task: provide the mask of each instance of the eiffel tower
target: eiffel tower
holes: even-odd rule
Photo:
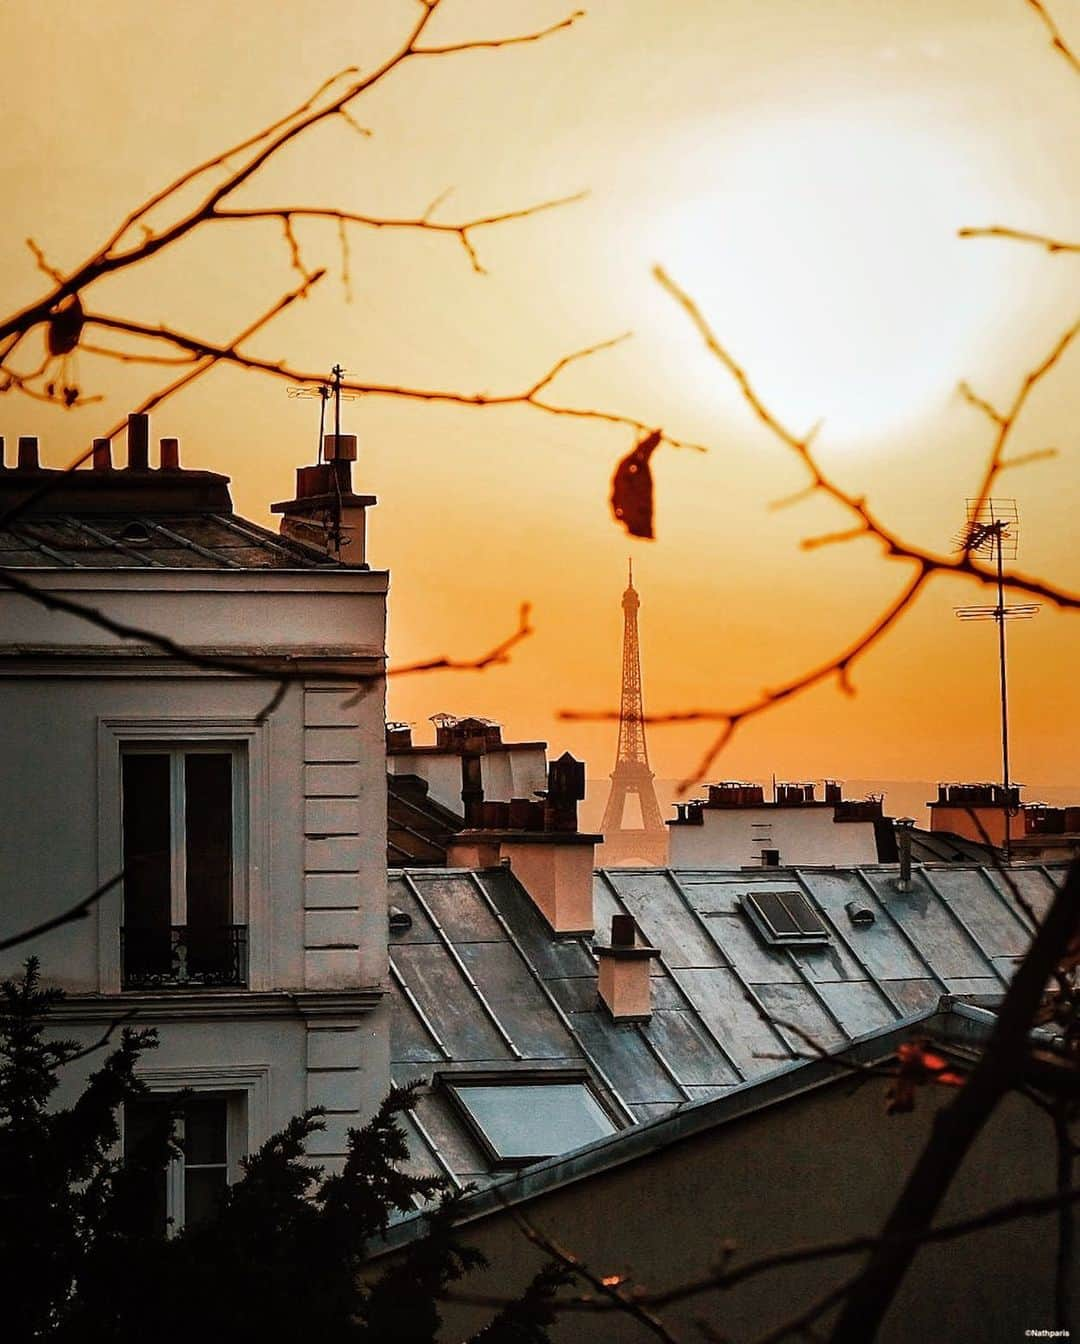
[[[615,767],[611,775],[611,788],[601,827],[605,839],[598,856],[601,866],[639,865],[662,866],[667,862],[668,832],[661,815],[653,784],[654,775],[649,766],[643,718],[641,673],[637,618],[640,600],[632,579],[632,565],[630,561],[628,586],[623,595],[624,629],[619,734]],[[627,799],[634,794],[639,804],[641,826],[625,826]]]

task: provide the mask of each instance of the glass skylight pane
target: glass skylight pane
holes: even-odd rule
[[[792,917],[780,896],[773,892],[754,893],[749,897],[773,932],[778,935],[794,935],[800,932],[799,926]]]
[[[794,919],[800,932],[804,934],[820,934],[826,932],[823,924],[804,896],[799,892],[783,893],[783,898],[788,910]]]
[[[509,1160],[559,1155],[614,1132],[615,1126],[583,1083],[522,1085],[460,1085],[454,1089],[493,1149],[502,1158]]]

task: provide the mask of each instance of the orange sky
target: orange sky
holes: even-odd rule
[[[902,586],[904,573],[867,542],[804,554],[799,539],[844,521],[821,500],[773,513],[767,504],[804,484],[799,466],[753,417],[649,271],[659,261],[693,294],[774,410],[800,432],[821,417],[820,458],[850,491],[867,494],[888,523],[926,545],[948,548],[989,443],[989,425],[956,394],[960,378],[1002,402],[1076,316],[1079,260],[1016,245],[956,239],[959,225],[999,223],[1076,237],[1080,200],[1075,173],[1080,86],[1023,0],[724,0],[603,0],[579,25],[535,46],[414,63],[354,109],[370,140],[337,125],[314,131],[245,192],[245,203],[327,203],[364,211],[415,212],[448,187],[445,219],[502,210],[588,188],[585,202],[476,236],[488,274],[476,276],[452,238],[352,233],[353,302],[344,302],[335,228],[322,222],[297,226],[306,261],[334,274],[251,347],[308,369],[341,361],[357,378],[496,392],[525,386],[562,354],[632,328],[634,340],[571,371],[555,390],[568,402],[619,410],[711,447],[707,455],[662,448],[655,457],[658,541],[629,544],[606,510],[611,468],[634,441],[628,431],[514,409],[482,412],[368,398],[347,407],[347,427],[361,435],[360,487],[377,494],[369,558],[391,569],[391,657],[478,653],[510,630],[519,600],[532,600],[537,634],[504,669],[397,682],[390,714],[422,724],[436,710],[490,714],[516,735],[585,754],[594,777],[611,769],[614,727],[559,724],[556,709],[616,704],[625,562],[632,551],[640,593],[647,708],[735,704],[836,652]],[[74,265],[134,203],[191,163],[280,115],[343,64],[373,65],[414,12],[407,0],[327,0],[299,5],[233,0],[148,6],[140,0],[97,0],[87,7],[9,0],[0,13],[6,226],[0,244],[5,309],[42,290],[23,240],[32,234],[56,266]],[[952,607],[985,599],[972,587],[942,580],[855,673],[855,700],[827,686],[746,726],[717,767],[719,776],[988,777],[998,769],[993,628],[956,622]],[[214,373],[155,415],[156,432],[181,435],[185,464],[229,472],[238,508],[264,522],[315,443],[314,409],[271,380],[230,370]],[[222,226],[89,296],[93,305],[225,339],[295,282],[278,226]],[[1080,588],[1075,512],[1080,348],[1036,394],[1015,438],[1016,452],[1055,446],[1060,457],[1011,474],[1001,486],[1023,510],[1022,568]],[[1036,785],[1074,782],[1080,621],[1046,610],[1012,632],[1014,775]],[[108,399],[69,414],[7,395],[0,432],[41,434],[49,464],[63,464],[151,389],[153,373],[79,357],[79,382]],[[543,27],[569,12],[554,0],[444,0],[438,33],[449,40]],[[658,775],[685,773],[709,740],[704,727],[653,729],[649,746]]]

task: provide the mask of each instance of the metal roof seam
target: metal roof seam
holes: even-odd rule
[[[891,925],[899,934],[918,960],[929,970],[930,974],[945,993],[950,993],[948,982],[936,969],[911,936],[889,908],[887,902],[879,897],[861,868],[857,868],[853,870],[888,919]]]
[[[636,1118],[606,1072],[594,1058],[546,982],[536,969],[511,928],[475,871],[470,870],[469,875],[491,913],[503,929],[507,938],[548,1000],[565,1029],[623,1111],[624,1117],[637,1124]]]
[[[798,1057],[783,1033],[773,1020],[770,1014],[751,984],[743,975],[732,958],[728,957],[714,936],[708,924],[692,904],[674,873],[672,869],[664,869],[665,874],[674,887],[693,918],[722,957],[728,961],[731,972],[742,988],[745,996],[751,1003],[785,1050],[794,1058]]]
[[[983,948],[980,942],[959,912],[955,909],[929,873],[922,871],[923,880],[974,947],[985,964],[989,966],[992,974],[1004,985],[1008,986],[1009,978],[1003,975]]]
[[[747,1081],[747,1075],[724,1044],[719,1035],[706,1020],[692,1000],[681,988],[672,968],[666,959],[661,948],[657,964],[677,987],[686,999],[688,1006],[687,1010],[693,1014],[695,1020],[702,1030],[713,1042],[722,1056],[740,1080]],[[626,908],[619,895],[617,890],[606,869],[598,869],[598,873],[610,890],[613,898],[625,912]]]
[[[501,1021],[457,951],[455,946],[421,893],[409,872],[403,872],[401,877],[431,923],[437,934],[458,970],[475,996],[494,1027],[513,1056],[519,1060],[525,1057]]]
[[[817,906],[830,927],[836,935],[838,941],[848,952],[856,963],[865,973],[868,979],[874,986],[898,1019],[902,1019],[905,1015],[903,1008],[887,988],[883,980],[877,976],[860,956],[854,945],[840,928],[838,921],[833,921],[814,897]],[[801,869],[793,869],[796,879],[807,895],[812,897],[813,893]],[[875,904],[882,904],[877,899],[875,893]]]
[[[147,517],[139,517],[138,520],[141,524],[154,531],[160,533],[182,547],[211,560],[224,567],[238,569],[245,568],[239,562],[231,559],[222,554],[200,544]]]
[[[73,515],[63,514],[57,515],[67,525],[78,531],[84,531],[110,549],[114,549],[137,560],[140,566],[160,568],[169,568],[154,560],[151,554],[128,545],[120,538],[112,537]],[[132,517],[131,521],[142,521]]]
[[[388,953],[388,963],[391,976],[397,984],[409,1004],[430,1036],[435,1045],[443,1055],[446,1060],[452,1060],[453,1056],[428,1018],[392,959]]]

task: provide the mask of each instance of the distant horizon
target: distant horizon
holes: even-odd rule
[[[847,799],[858,799],[873,793],[884,793],[884,815],[895,817],[912,816],[921,826],[929,826],[928,803],[934,798],[939,782],[965,782],[959,781],[906,779],[878,779],[853,777],[839,779]],[[1045,803],[1051,806],[1080,805],[1080,785],[1028,785],[1021,782],[1022,801],[1026,803]],[[581,809],[581,825],[584,830],[598,825],[606,802],[609,776],[599,777],[589,776],[586,781],[586,797]],[[678,779],[656,776],[654,784],[661,809],[666,821],[675,802],[684,800],[678,797]],[[761,784],[768,790],[773,782],[771,776],[746,776],[745,782]],[[701,796],[709,782],[703,781],[685,794],[684,799]],[[822,776],[817,778],[803,777],[795,782],[817,782],[837,776]],[[785,776],[777,776],[782,783]],[[994,782],[980,780],[971,782]]]

